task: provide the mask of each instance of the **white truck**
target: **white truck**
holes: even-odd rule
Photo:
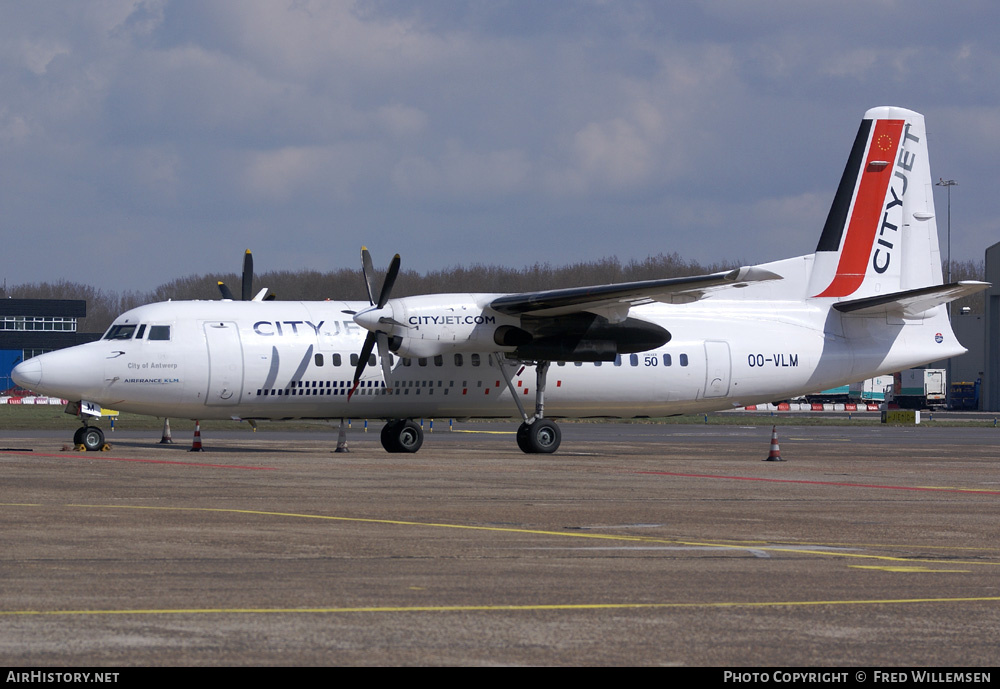
[[[899,408],[910,409],[934,409],[946,406],[947,394],[946,369],[916,369],[904,370],[893,375],[894,380],[891,395],[887,396],[886,402],[897,404]]]

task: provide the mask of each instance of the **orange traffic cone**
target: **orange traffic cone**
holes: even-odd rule
[[[777,437],[776,426],[772,426],[772,434],[769,455],[764,461],[785,461],[781,458],[780,451]]]
[[[200,428],[200,424],[198,420],[195,420],[195,427],[193,441],[192,446],[189,452],[199,452],[203,451],[201,439]]]
[[[165,418],[162,436],[160,444],[173,444],[173,442],[169,422],[169,418]]]

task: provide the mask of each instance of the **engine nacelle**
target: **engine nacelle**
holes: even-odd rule
[[[390,336],[390,350],[401,356],[420,358],[441,355],[453,352],[514,351],[514,346],[499,346],[493,334],[500,328],[518,326],[520,318],[492,311],[487,305],[498,295],[484,294],[437,294],[390,299],[384,310],[391,310],[391,323],[386,317],[381,318],[379,328]]]
[[[440,294],[415,296],[389,300],[382,309],[373,308],[358,312],[354,320],[368,331],[386,333],[391,351],[402,357],[429,358],[455,352],[474,352],[495,351],[511,353],[522,359],[568,361],[610,361],[620,354],[646,351],[661,346],[670,340],[670,333],[658,325],[632,317],[613,324],[605,317],[593,313],[581,312],[552,316],[506,315],[488,307],[497,295],[487,294]]]

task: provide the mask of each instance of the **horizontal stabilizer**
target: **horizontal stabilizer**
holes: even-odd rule
[[[852,315],[871,316],[892,315],[910,318],[916,317],[932,308],[982,291],[990,287],[990,283],[975,281],[962,281],[954,283],[932,286],[836,303],[833,308]]]

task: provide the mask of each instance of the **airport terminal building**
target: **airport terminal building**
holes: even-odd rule
[[[11,377],[12,368],[22,361],[42,353],[100,339],[101,333],[77,333],[77,320],[86,316],[86,300],[36,299],[0,299],[0,394],[14,387]]]

